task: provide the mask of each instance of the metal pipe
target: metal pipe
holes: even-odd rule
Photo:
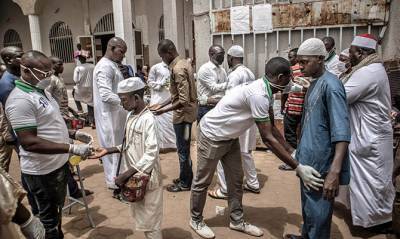
[[[279,54],[279,32],[277,29],[276,34],[276,49],[277,47],[276,52],[278,56]]]
[[[342,48],[343,40],[343,27],[340,27],[340,34],[339,38],[340,38],[339,44],[340,52],[344,49]]]
[[[305,41],[304,40],[304,29],[301,29],[301,42]]]

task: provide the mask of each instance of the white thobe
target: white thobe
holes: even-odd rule
[[[338,68],[338,64],[340,63],[339,58],[339,56],[335,54],[335,55],[330,58],[329,61],[325,62],[325,66],[327,70],[333,74],[335,74],[338,78],[342,73]]]
[[[254,123],[248,130],[239,137],[240,146],[243,166],[244,173],[246,180],[247,185],[255,189],[259,189],[259,183],[253,157],[252,156],[251,151],[255,149],[256,145],[256,126]],[[255,80],[254,74],[246,67],[242,65],[238,65],[233,71],[229,73],[228,78],[228,84],[227,91],[239,85],[250,82]],[[219,162],[217,168],[217,173],[220,183],[222,192],[227,193],[227,187],[223,168],[221,162]]]
[[[93,96],[94,110],[96,126],[96,130],[100,146],[105,148],[114,146],[122,143],[124,130],[122,126],[125,124],[127,112],[122,107],[120,104],[120,100],[117,94],[117,89],[118,83],[124,79],[116,63],[104,57],[95,65],[93,80]],[[117,188],[114,182],[114,177],[116,176],[116,172],[118,160],[118,154],[113,154],[102,157],[106,183],[109,188]]]
[[[151,97],[150,101],[150,105],[159,104],[163,104],[166,102],[170,101],[171,95],[168,87],[170,79],[170,72],[167,65],[163,62],[161,62],[151,67],[149,74],[148,81],[148,85],[150,89]],[[176,148],[176,139],[172,121],[173,116],[173,112],[171,111],[166,113],[156,116],[156,121],[158,125],[160,139],[159,143],[161,149],[168,148]]]
[[[76,100],[87,104],[91,106],[93,106],[93,74],[95,66],[93,64],[89,63],[85,63],[77,66],[74,70],[73,79],[76,85],[74,86],[75,92],[75,98]]]
[[[351,142],[349,146],[350,163],[351,167],[350,194],[351,209],[353,224],[358,226],[369,227],[391,221],[392,217],[392,209],[395,192],[392,182],[393,160],[393,135],[390,114],[391,107],[390,88],[387,75],[384,66],[380,63],[375,63],[361,68],[355,72],[345,84],[347,99],[349,105],[351,133]]]
[[[137,231],[152,232],[146,234],[146,238],[159,238],[162,218],[163,206],[163,198],[162,181],[161,168],[159,156],[158,133],[156,121],[155,117],[148,109],[144,109],[142,112],[136,115],[131,114],[127,117],[125,137],[126,141],[123,153],[123,160],[121,164],[121,173],[132,167],[136,169],[140,173],[150,174],[150,179],[147,187],[145,196],[142,201],[131,203],[132,213],[135,219]]]

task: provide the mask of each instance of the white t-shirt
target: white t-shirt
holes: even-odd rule
[[[69,135],[67,127],[64,120],[61,115],[58,104],[52,96],[47,91],[40,92],[35,88],[20,81],[16,81],[16,86],[10,95],[6,103],[6,114],[14,131],[18,132],[25,129],[37,129],[37,137],[56,143],[60,143],[69,144]],[[35,175],[45,175],[63,166],[69,160],[69,153],[61,154],[43,154],[26,151],[20,145],[20,155],[21,171],[26,174]]]
[[[272,99],[268,92],[266,84],[263,79],[259,79],[250,83],[246,83],[233,88],[220,100],[216,106],[203,117],[200,123],[201,132],[208,138],[215,141],[220,141],[238,138],[242,134],[256,122],[270,121],[269,116],[269,111]]]

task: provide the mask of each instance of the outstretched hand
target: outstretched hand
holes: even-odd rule
[[[103,148],[97,148],[93,151],[95,152],[87,158],[92,159],[97,159],[102,157],[108,154],[108,153],[107,149]]]

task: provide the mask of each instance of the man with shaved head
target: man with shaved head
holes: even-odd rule
[[[170,85],[171,100],[151,108],[157,116],[168,112],[173,111],[173,126],[175,131],[177,148],[179,158],[180,172],[179,178],[173,179],[173,184],[168,186],[167,190],[171,192],[177,192],[190,190],[193,178],[192,163],[190,156],[190,148],[192,123],[196,120],[197,112],[197,105],[196,86],[191,66],[186,59],[180,57],[173,42],[167,38],[158,43],[158,52],[163,61],[168,65],[171,72]]]
[[[214,107],[219,100],[223,96],[228,84],[228,80],[227,75],[225,70],[222,66],[224,59],[225,52],[222,46],[218,45],[212,45],[209,49],[209,61],[202,65],[199,69],[197,73],[197,93],[199,104],[199,106],[197,119],[198,123],[204,115]]]
[[[87,158],[91,153],[91,146],[87,143],[91,142],[91,137],[78,131],[69,131],[59,110],[58,104],[45,88],[42,82],[46,82],[53,73],[51,60],[42,53],[37,51],[28,51],[21,57],[21,77],[15,81],[15,87],[7,99],[5,111],[13,129],[16,133],[20,144],[20,152],[21,176],[28,192],[34,199],[29,201],[33,209],[39,210],[33,214],[38,214],[46,230],[46,238],[63,238],[61,227],[61,214],[66,194],[67,178],[69,171],[68,165],[69,153]],[[69,138],[78,139],[86,144],[69,144]]]
[[[0,51],[0,55],[6,66],[6,70],[3,74],[0,80],[0,101],[4,110],[6,101],[10,93],[15,87],[15,80],[17,80],[20,75],[20,59],[23,53],[19,47],[14,46],[6,47]],[[9,126],[9,123],[5,115],[6,114],[2,114],[0,119],[1,123],[1,131],[2,133],[0,137],[0,166],[8,172],[11,159],[12,153],[13,148],[16,148],[17,142],[16,137],[14,133]]]
[[[117,89],[118,83],[124,79],[124,78],[117,65],[121,63],[127,50],[126,43],[120,38],[114,37],[109,40],[107,45],[107,49],[105,54],[97,64],[94,69],[93,78],[93,101],[97,134],[100,146],[104,148],[108,148],[122,143],[125,123],[127,112],[123,109],[119,96],[118,98]],[[102,158],[106,184],[109,189],[117,189],[114,180],[118,162],[118,155],[107,155]],[[118,193],[118,190],[114,190],[115,197]]]

